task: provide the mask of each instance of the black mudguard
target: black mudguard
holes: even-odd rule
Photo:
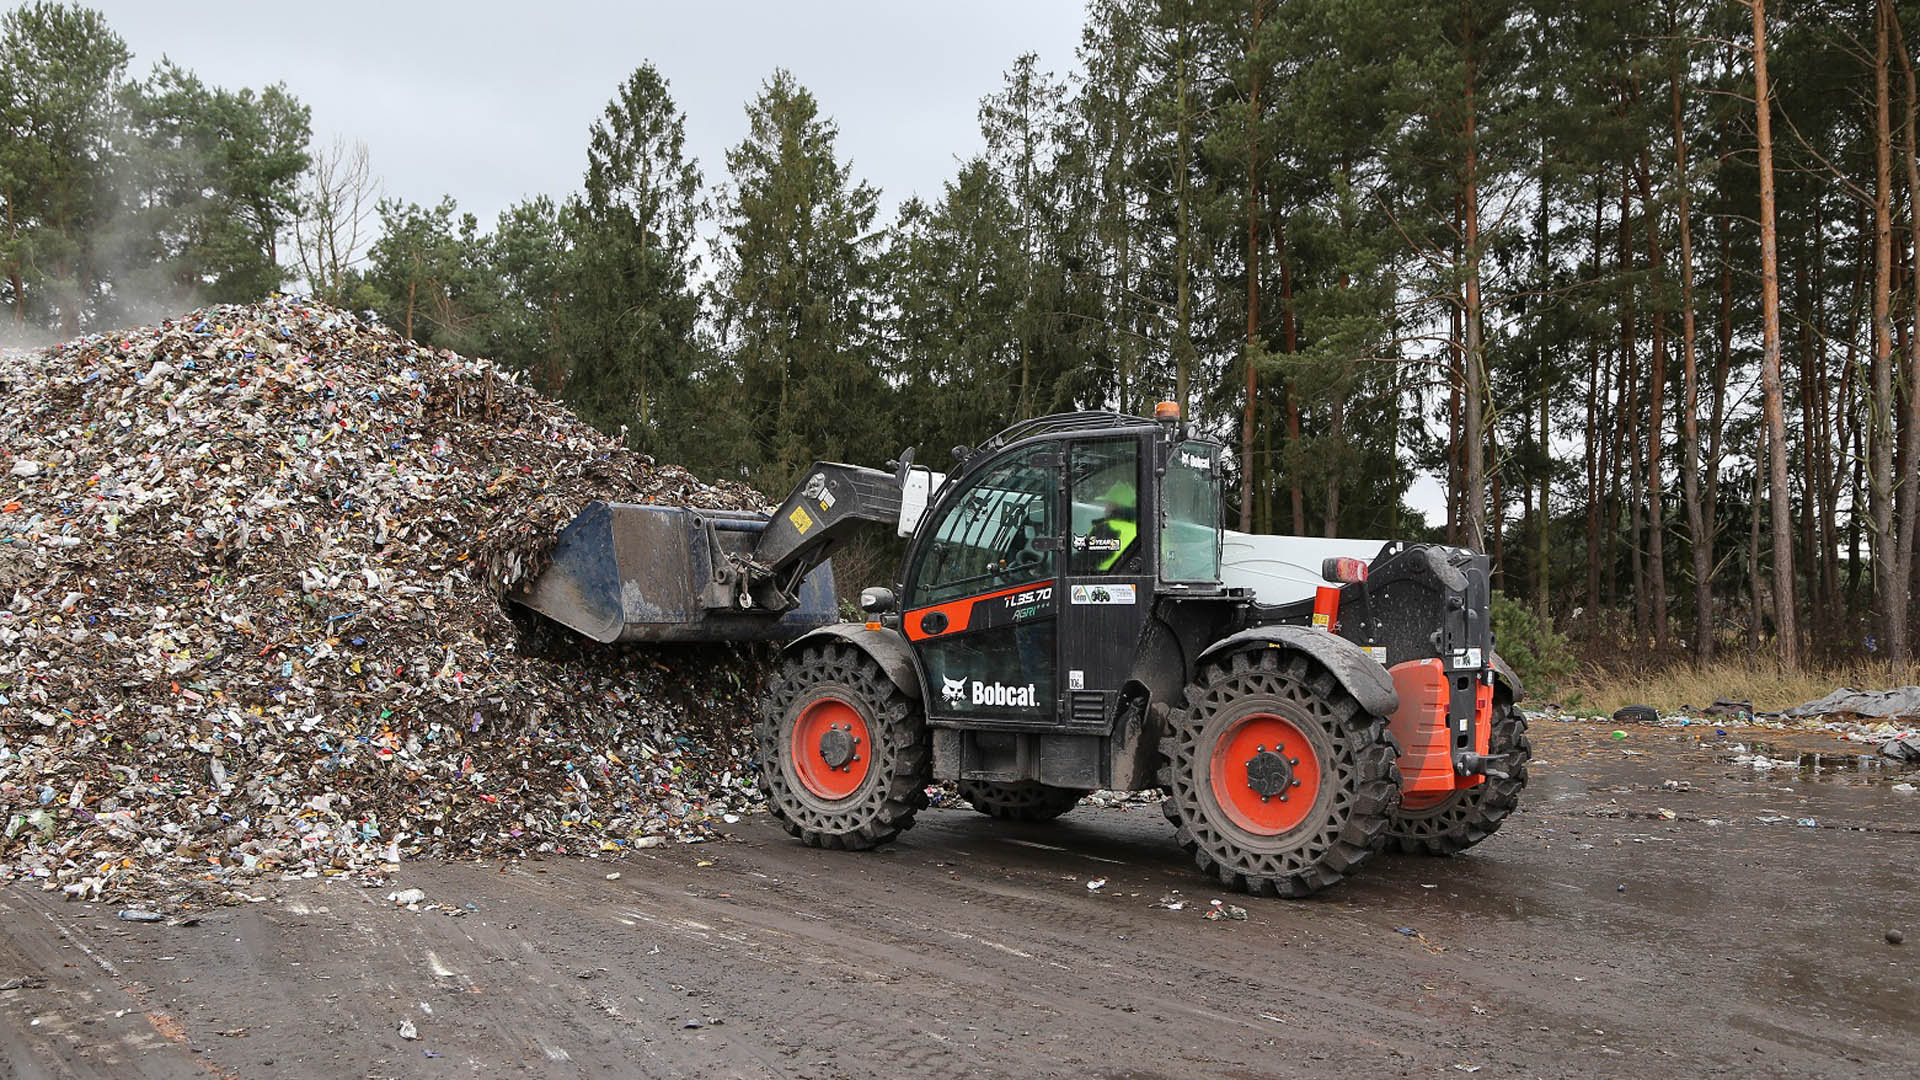
[[[1497,685],[1504,687],[1509,693],[1511,702],[1517,703],[1524,699],[1524,688],[1523,683],[1508,663],[1495,651],[1490,656],[1490,665],[1495,674]]]
[[[1196,668],[1211,657],[1248,647],[1280,647],[1302,652],[1325,666],[1370,715],[1386,717],[1398,709],[1398,696],[1392,680],[1386,670],[1361,647],[1341,637],[1305,626],[1287,625],[1267,625],[1244,630],[1219,640],[1202,652],[1196,660]]]
[[[831,624],[812,631],[784,646],[783,652],[792,653],[808,644],[829,637],[846,640],[874,659],[893,683],[913,701],[922,700],[921,685],[911,650],[904,636],[894,629],[872,629],[865,624],[848,622]]]

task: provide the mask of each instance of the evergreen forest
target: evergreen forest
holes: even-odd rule
[[[1764,651],[1785,661],[1911,657],[1920,523],[1920,3],[1868,0],[1088,0],[1076,62],[1059,72],[1023,55],[979,104],[980,152],[960,158],[945,186],[888,204],[838,147],[839,129],[805,85],[776,69],[745,104],[749,133],[719,161],[693,161],[672,85],[641,59],[582,137],[578,189],[532,197],[483,222],[448,197],[428,206],[384,197],[364,146],[317,143],[297,83],[226,90],[164,59],[145,68],[97,12],[42,0],[0,15],[0,312],[12,338],[48,341],[286,289],[369,314],[425,345],[495,358],[644,453],[779,493],[816,457],[877,464],[907,445],[931,465],[1022,417],[1087,408],[1147,412],[1167,398],[1230,450],[1229,524],[1256,532],[1439,539],[1489,552],[1504,601],[1596,653],[1696,659]],[[1423,514],[1409,500],[1424,476],[1437,507]]]

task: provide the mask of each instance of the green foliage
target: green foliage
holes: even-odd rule
[[[383,199],[377,208],[383,234],[373,246],[357,295],[358,301],[404,334],[424,344],[472,354],[487,342],[491,319],[500,303],[498,276],[493,270],[489,245],[472,214],[460,214],[452,196],[445,197],[432,208]]]
[[[721,239],[714,293],[728,380],[715,385],[739,390],[729,410],[750,418],[750,442],[735,447],[735,462],[767,490],[780,491],[812,458],[871,457],[862,433],[876,418],[891,415],[887,389],[879,374],[874,333],[878,190],[852,179],[851,167],[840,162],[835,153],[836,125],[820,115],[817,101],[786,72],[777,70],[748,108],[749,135],[726,155],[731,182],[719,201]]]
[[[17,322],[30,315],[55,322],[64,331],[77,331],[89,299],[88,240],[115,207],[110,186],[111,146],[116,126],[115,92],[131,54],[96,11],[40,0],[0,15],[0,149],[0,195],[6,202],[5,235],[0,253]]]
[[[1498,653],[1520,678],[1529,697],[1538,700],[1550,697],[1576,669],[1577,665],[1567,637],[1541,624],[1536,615],[1528,606],[1496,589],[1493,594],[1491,619]]]
[[[569,256],[555,283],[558,364],[565,370],[563,395],[584,418],[610,431],[625,427],[635,448],[675,456],[685,448],[683,420],[696,406],[688,394],[692,377],[703,356],[698,330],[700,304],[692,282],[701,176],[684,154],[684,117],[673,104],[665,79],[649,64],[635,71],[591,128],[584,188],[558,221]]]
[[[296,180],[308,163],[309,113],[283,86],[233,91],[207,85],[191,72],[162,59],[143,82],[124,78],[132,54],[96,11],[42,0],[0,15],[0,296],[11,306],[15,323],[44,323],[70,335],[87,326],[167,313],[199,301],[251,299],[281,286],[288,276],[279,262],[278,239],[297,213]]]

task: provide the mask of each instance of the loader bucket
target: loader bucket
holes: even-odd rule
[[[547,569],[509,595],[509,599],[597,641],[679,641],[684,642],[785,641],[837,620],[831,565],[822,564],[803,579],[798,606],[783,612],[740,609],[722,578],[729,554],[745,554],[768,523],[765,515],[750,512],[701,510],[680,507],[593,502],[561,532]]]

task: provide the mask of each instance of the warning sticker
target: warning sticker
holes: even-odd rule
[[[788,516],[790,521],[798,532],[803,535],[813,526],[814,522],[803,507],[796,506],[794,510]]]

